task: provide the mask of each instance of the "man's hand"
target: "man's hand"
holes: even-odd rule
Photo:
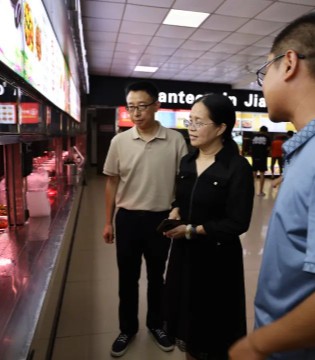
[[[110,244],[114,243],[114,239],[113,226],[110,224],[106,224],[104,228],[103,235],[103,237],[105,241],[105,243]]]

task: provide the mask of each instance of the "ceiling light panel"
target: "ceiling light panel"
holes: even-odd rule
[[[136,66],[134,70],[134,71],[139,72],[147,72],[152,73],[156,71],[157,71],[158,67],[144,66]]]
[[[209,13],[190,11],[171,9],[163,22],[163,24],[168,25],[180,26],[197,28],[198,27],[202,24],[205,19],[210,15]]]

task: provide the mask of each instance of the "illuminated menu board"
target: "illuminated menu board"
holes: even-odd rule
[[[41,0],[0,0],[0,60],[26,80],[30,84],[58,107],[80,121],[80,98],[78,89],[75,87],[66,63],[43,4]]]
[[[190,111],[188,110],[179,110],[163,109],[159,109],[155,117],[163,126],[170,128],[185,128],[183,121],[184,119],[188,119]],[[125,107],[121,106],[122,107],[118,107],[118,126],[123,127],[131,127],[134,125],[130,118],[128,113]]]
[[[286,132],[289,130],[295,131],[293,124],[288,122],[275,123],[270,120],[267,113],[236,112],[236,121],[234,129],[236,131],[245,131],[258,132],[261,126],[267,126],[269,132]],[[156,119],[165,127],[177,129],[185,129],[184,120],[189,118],[190,110],[166,109],[159,109],[155,116]],[[130,119],[129,114],[124,106],[118,107],[118,127],[131,127],[134,125]]]
[[[235,130],[258,132],[261,126],[266,126],[269,132],[286,132],[289,130],[295,131],[293,124],[289,122],[281,122],[277,123],[273,122],[269,119],[268,113],[262,113],[240,112],[236,112],[236,121],[234,129]]]

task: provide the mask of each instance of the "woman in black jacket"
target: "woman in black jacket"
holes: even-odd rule
[[[190,120],[185,121],[188,128],[191,145],[197,150],[183,157],[177,182],[176,200],[168,218],[181,219],[184,224],[166,232],[165,235],[173,239],[166,280],[166,323],[168,334],[173,337],[180,349],[186,352],[186,360],[227,360],[229,346],[246,333],[245,294],[242,249],[239,236],[248,229],[252,212],[254,189],[252,170],[247,160],[239,154],[238,148],[231,135],[235,122],[235,111],[232,103],[226,95],[210,94],[200,98],[193,104],[190,115]]]

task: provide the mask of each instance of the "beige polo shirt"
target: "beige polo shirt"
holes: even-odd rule
[[[178,132],[174,130],[166,128],[160,125],[156,135],[153,139],[148,142],[142,140],[135,126],[127,131],[118,134],[112,139],[108,153],[104,164],[103,173],[109,176],[119,176],[120,180],[117,191],[116,198],[116,207],[132,210],[163,211],[169,209],[174,198],[175,179],[178,172],[180,160],[187,152],[187,146],[183,136]]]

